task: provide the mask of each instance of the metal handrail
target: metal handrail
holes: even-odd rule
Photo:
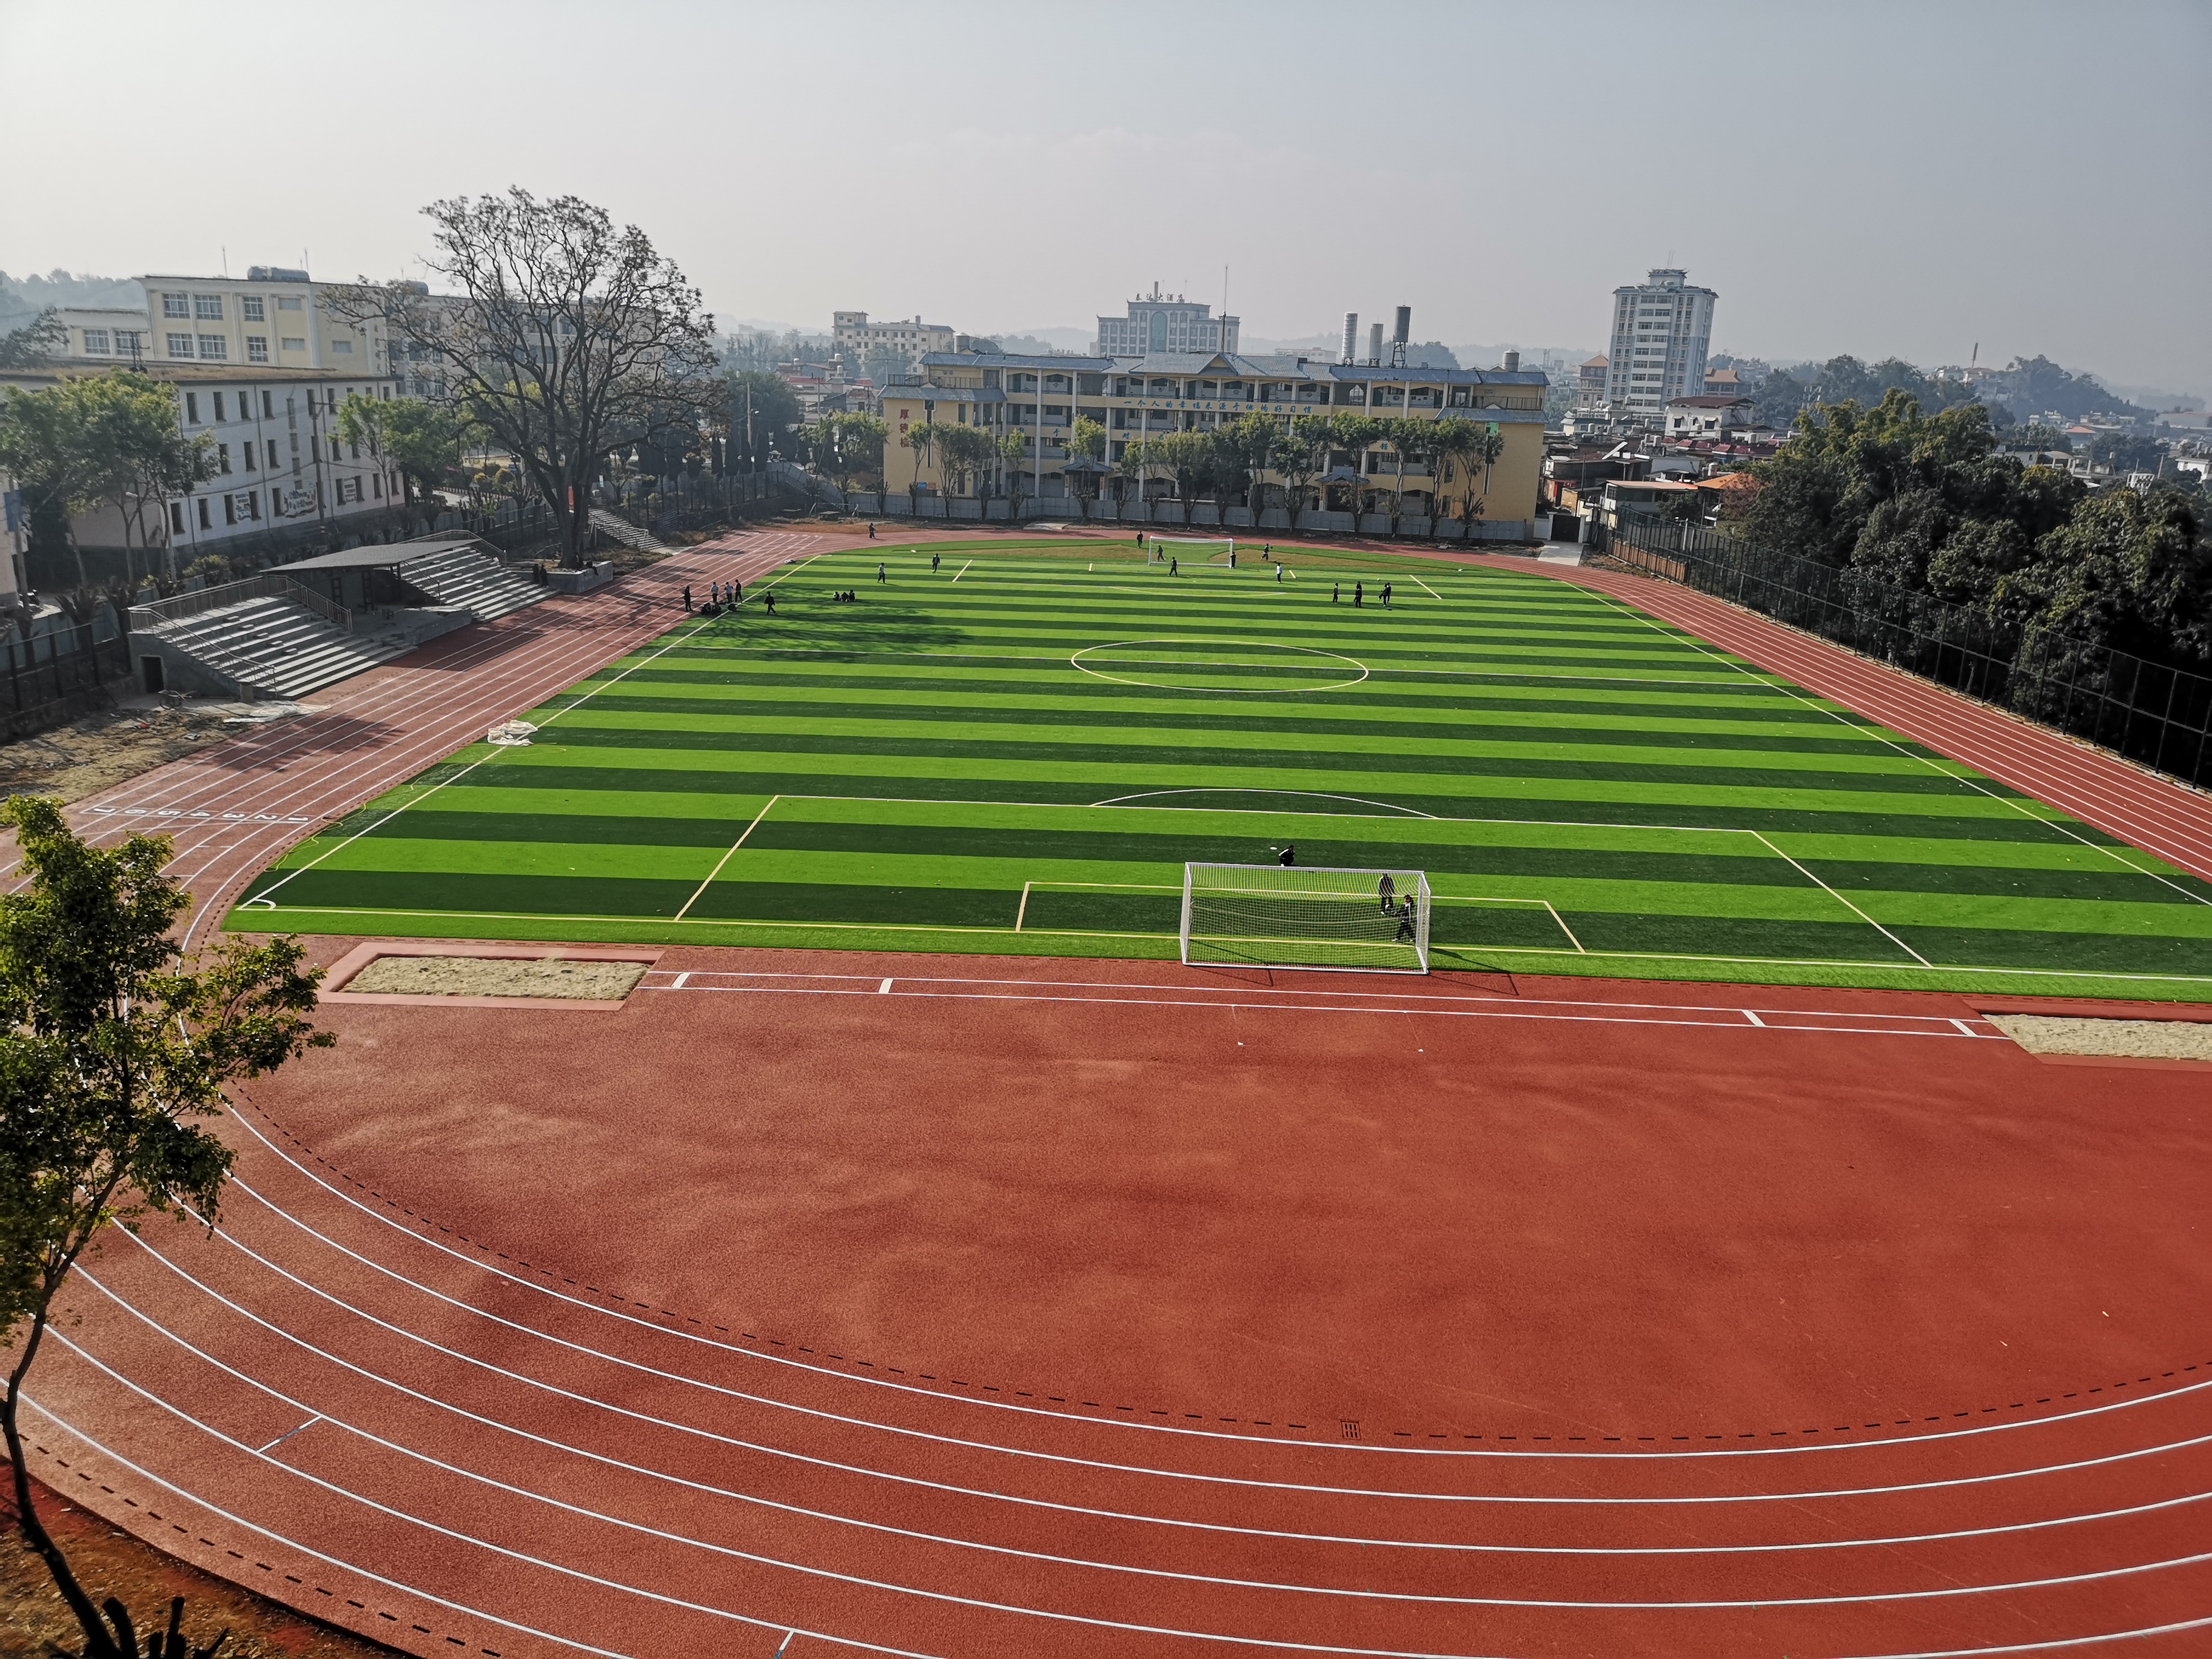
[[[298,580],[277,572],[265,572],[248,579],[131,607],[127,621],[131,631],[155,631],[166,625],[259,598],[273,598],[300,605],[345,631],[351,631],[352,612]]]

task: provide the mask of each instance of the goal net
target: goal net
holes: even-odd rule
[[[1186,963],[1422,973],[1428,972],[1431,895],[1421,871],[1188,863],[1186,868],[1180,933],[1182,958]]]
[[[1202,556],[1208,561],[1232,562],[1237,547],[1235,538],[1162,536],[1155,534],[1148,538],[1154,562],[1165,562],[1171,554],[1180,560]]]

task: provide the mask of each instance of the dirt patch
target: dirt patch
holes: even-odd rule
[[[2017,1014],[1990,1014],[1984,1018],[2031,1053],[2098,1057],[2197,1060],[2212,1062],[2212,1022],[2055,1017]]]
[[[421,956],[379,957],[338,988],[349,994],[520,997],[611,1001],[624,998],[648,970],[648,963],[635,961],[522,960],[495,957]]]
[[[234,1632],[223,1659],[388,1659],[396,1650],[324,1626],[155,1551],[137,1539],[40,1487],[35,1492],[38,1512],[96,1603],[112,1595],[124,1601],[142,1633],[153,1626],[166,1627],[169,1601],[179,1595],[187,1598],[182,1631],[194,1646],[204,1645],[226,1627]],[[11,1504],[0,1507],[5,1537],[0,1539],[0,1653],[45,1654],[54,1643],[70,1654],[81,1651],[83,1638],[41,1561],[22,1542]]]
[[[100,711],[47,731],[0,744],[0,796],[29,793],[74,803],[149,769],[253,728],[252,722],[297,712],[295,705],[188,702]]]

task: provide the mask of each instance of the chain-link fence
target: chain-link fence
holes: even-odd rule
[[[1856,651],[2094,743],[2194,786],[2212,784],[2212,678],[2050,630],[2008,629],[1978,611],[1848,568],[1838,568],[1721,535],[1699,524],[1632,513],[1613,529],[1606,550],[1624,562],[1814,633]]]

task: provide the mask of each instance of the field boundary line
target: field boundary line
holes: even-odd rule
[[[1442,602],[1443,599],[1442,595],[1437,594],[1417,576],[1409,576],[1409,580],[1413,580],[1415,585],[1420,586],[1433,598]]]
[[[265,903],[268,895],[282,888],[298,875],[313,868],[330,857],[465,776],[494,757],[489,754],[468,763],[458,772],[397,807],[385,816],[283,876],[250,898],[241,899],[236,908],[273,908],[277,907]],[[688,630],[679,624],[668,642],[565,707],[549,715],[544,725],[548,726],[612,685],[673,649],[706,625],[706,618],[686,618],[691,624]],[[756,584],[755,592],[772,586],[786,574],[792,574],[822,556],[817,554]]]
[[[1816,886],[1828,894],[1868,925],[1873,927],[1925,967],[1935,965],[1838,891],[1822,881],[1802,863],[1777,847],[1761,832],[1752,830],[1751,834],[1778,857],[1782,858]]]
[[[683,921],[690,908],[704,892],[781,797],[780,793],[772,796],[717,862],[672,920],[678,922]]]
[[[955,584],[964,575],[974,562],[972,557],[963,563],[961,569],[951,580],[951,584]]]
[[[1925,767],[2102,854],[2133,873],[2153,878],[2191,902],[2212,906],[2212,900],[2191,891],[2155,870],[2146,870],[2121,855],[2121,851],[2144,852],[2124,842],[2118,848],[2093,842],[2069,826],[2069,820],[2078,822],[2073,814],[2038,799],[2033,804],[2063,814],[2060,818],[2046,818],[2029,811],[2021,800],[1990,787],[1976,768],[1947,757],[1932,757],[1912,754],[1899,734],[1877,720],[1875,739]],[[1820,700],[1785,676],[1777,675],[1778,689],[1832,720],[1849,725],[1839,712],[1818,707]],[[1604,601],[1657,629],[1659,621],[1602,589],[1588,588]],[[1727,660],[1721,650],[1683,628],[1680,631],[1698,649],[1718,660]],[[1963,773],[1947,770],[1940,762],[1964,769]],[[1747,672],[1765,672],[1752,664]]]

